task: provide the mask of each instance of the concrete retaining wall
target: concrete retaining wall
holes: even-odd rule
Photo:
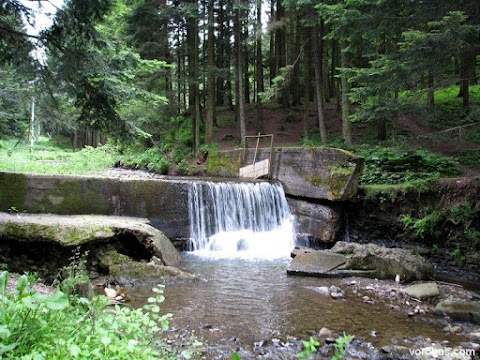
[[[272,163],[272,179],[281,181],[287,195],[316,199],[324,199],[332,201],[345,201],[354,196],[358,190],[358,182],[363,166],[363,159],[347,151],[334,148],[274,148]],[[210,153],[207,162],[207,174],[214,176],[221,176],[238,177],[240,167],[251,164],[254,156],[254,149],[248,149],[245,153],[243,149],[227,151],[221,151]],[[269,149],[260,149],[257,155],[257,161],[263,160],[269,156]]]
[[[80,214],[114,215],[149,218],[153,226],[163,231],[166,236],[172,239],[189,237],[188,200],[189,181],[150,179],[123,179],[83,176],[49,175],[27,174],[0,172],[0,211],[16,210],[20,212],[24,211],[34,213],[51,213],[63,215]]]

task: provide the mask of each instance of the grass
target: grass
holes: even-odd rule
[[[46,137],[41,137],[35,144],[33,151],[30,152],[29,143],[25,141],[19,142],[16,140],[6,140],[0,141],[0,171],[27,172],[46,174],[89,174],[102,172],[113,165],[118,157],[118,154],[115,148],[109,145],[105,145],[97,148],[87,147],[79,151],[74,151],[58,144]]]

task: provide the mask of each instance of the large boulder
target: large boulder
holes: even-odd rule
[[[292,275],[312,276],[329,278],[334,277],[344,277],[355,276],[374,277],[375,273],[372,271],[367,271],[352,269],[345,269],[344,266],[348,261],[347,256],[326,250],[316,250],[301,248],[299,249],[295,249],[292,255],[293,258],[287,270],[287,274]]]
[[[164,283],[174,280],[192,280],[197,278],[193,275],[185,272],[175,267],[162,265],[156,258],[147,263],[135,261],[129,257],[111,249],[100,256],[100,267],[109,274],[109,280],[123,285],[150,284]]]
[[[393,248],[387,248],[372,244],[360,244],[340,241],[335,244],[331,251],[335,253],[346,255],[347,260],[343,268],[346,269],[356,270],[373,271],[376,278],[383,279],[395,279],[396,275],[400,275],[401,280],[407,281],[422,280],[429,279],[433,272],[433,265],[421,256],[407,249]]]
[[[343,214],[338,206],[330,205],[326,205],[309,202],[302,200],[289,198],[288,203],[292,212],[295,216],[295,229],[297,237],[297,243],[303,246],[314,247],[319,247],[330,246],[340,239],[342,234],[343,222]]]

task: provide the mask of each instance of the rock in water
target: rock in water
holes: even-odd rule
[[[394,279],[398,273],[404,281],[424,280],[430,278],[433,272],[433,265],[421,256],[409,250],[396,248],[387,248],[372,244],[360,244],[340,241],[331,250],[332,252],[346,255],[346,262],[342,269],[359,270],[367,270],[374,271],[376,277],[380,279]]]
[[[434,313],[440,316],[448,316],[452,319],[456,321],[465,321],[474,323],[480,325],[480,301],[442,301],[436,305]]]
[[[437,284],[434,282],[427,282],[429,283],[424,283],[412,285],[404,289],[404,292],[408,295],[415,298],[420,299],[424,299],[437,296],[441,294],[440,293]]]

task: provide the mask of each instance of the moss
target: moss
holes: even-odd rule
[[[82,181],[60,181],[57,187],[59,196],[63,197],[62,201],[57,204],[53,204],[56,213],[65,214],[82,213],[109,214],[109,203],[98,197],[104,195],[99,191],[93,190],[92,186],[90,186]]]
[[[115,265],[119,266],[132,261],[128,256],[121,254],[114,250],[111,250],[106,252],[104,256],[100,259],[100,266],[105,269],[111,269],[109,268]]]
[[[329,172],[327,176],[322,176],[318,173],[306,176],[305,175],[305,180],[313,186],[316,187],[326,187],[325,191],[326,190],[332,194],[336,198],[342,195],[345,185],[349,183],[351,177],[355,171],[354,167],[332,166],[329,168]]]
[[[99,239],[103,239],[113,237],[114,233],[112,229],[106,226],[96,226],[94,227],[87,225],[83,227],[75,226],[65,226],[61,224],[42,224],[23,222],[7,222],[0,225],[0,237],[16,239],[24,241],[30,241],[28,240],[55,242],[62,246],[75,246]]]
[[[11,208],[14,207],[20,211],[24,210],[27,195],[26,193],[25,174],[21,174],[4,172],[0,172],[0,211],[7,211]]]
[[[207,162],[207,173],[217,174],[221,171],[223,175],[238,175],[239,170],[241,166],[241,159],[239,151],[232,151],[224,152],[216,151],[209,154]]]

